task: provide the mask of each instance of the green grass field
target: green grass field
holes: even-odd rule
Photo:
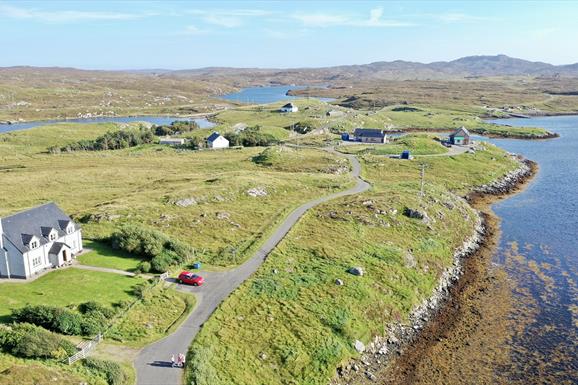
[[[101,267],[129,271],[134,271],[142,260],[142,259],[122,251],[113,249],[105,243],[88,240],[84,240],[84,248],[93,250],[82,255],[77,258],[80,263],[85,265]]]
[[[12,310],[28,304],[39,304],[59,306],[66,306],[91,301],[96,301],[106,306],[120,301],[133,299],[132,290],[136,284],[143,282],[143,278],[122,276],[122,275],[84,270],[73,268],[68,268],[51,272],[31,282],[5,283],[0,283],[0,320],[4,322],[8,321]]]
[[[367,344],[376,335],[383,335],[387,323],[404,321],[413,307],[430,295],[444,269],[451,265],[453,251],[472,233],[475,220],[474,211],[463,201],[456,199],[452,193],[464,194],[473,186],[483,184],[511,170],[517,164],[502,151],[489,144],[476,153],[406,162],[368,155],[363,155],[363,177],[372,183],[373,189],[361,195],[343,198],[323,205],[309,212],[278,246],[255,275],[247,281],[223,303],[201,330],[190,350],[187,380],[194,385],[248,384],[327,384],[333,376],[338,365],[358,355],[352,346],[357,338]],[[428,223],[401,215],[405,207],[418,208],[426,212],[430,219]],[[426,163],[426,198],[418,198],[420,163]],[[346,273],[351,266],[362,266],[366,272],[362,278]],[[344,280],[344,286],[335,285],[337,279]]]
[[[67,153],[52,155],[45,152],[47,147],[96,137],[109,130],[116,129],[114,125],[62,124],[0,135],[0,215],[4,215],[49,201],[55,202],[82,224],[85,238],[98,239],[108,236],[118,226],[125,223],[136,223],[158,229],[170,236],[189,243],[202,253],[204,262],[225,265],[235,264],[243,260],[231,261],[224,248],[233,248],[242,251],[291,209],[310,199],[343,189],[350,181],[349,177],[339,171],[343,164],[341,158],[319,150],[299,149],[284,153],[275,166],[265,166],[254,162],[253,158],[263,152],[263,148],[232,149],[227,151],[197,151],[181,150],[155,145],[112,151]],[[249,195],[251,189],[264,189],[267,195],[254,197]],[[185,208],[177,204],[180,200],[192,198],[195,202]]]

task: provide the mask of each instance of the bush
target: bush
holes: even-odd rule
[[[144,261],[140,263],[139,264],[137,267],[137,272],[144,273],[149,273],[151,270],[151,263],[147,261]]]
[[[154,133],[158,136],[163,136],[179,134],[186,132],[189,132],[196,129],[200,128],[198,124],[194,121],[175,121],[168,125],[153,126]]]
[[[140,268],[148,268],[147,272],[151,270],[161,273],[167,271],[169,267],[183,262],[194,253],[192,248],[183,242],[171,239],[162,233],[154,230],[135,225],[125,225],[113,234],[110,239],[112,246],[123,250],[127,252],[139,255],[150,259],[150,265],[141,264]]]
[[[226,139],[228,139],[231,146],[243,146],[247,147],[262,146],[267,146],[276,144],[280,141],[270,134],[262,133],[259,126],[253,126],[255,127],[250,127],[238,133],[229,133],[225,134]]]
[[[128,379],[122,368],[118,363],[111,361],[93,358],[87,358],[82,361],[84,366],[88,369],[96,373],[100,376],[106,379],[107,383],[110,385],[120,385],[125,383]]]
[[[74,151],[96,151],[121,149],[151,143],[154,141],[154,135],[152,130],[141,126],[139,129],[112,131],[105,134],[93,140],[83,140],[73,143],[61,148],[61,151],[71,152]],[[49,150],[52,153],[58,153],[52,146]]]
[[[11,330],[2,332],[4,336],[0,339],[3,349],[16,356],[27,358],[45,358],[62,359],[75,353],[76,349],[74,345],[57,335],[37,326],[27,323],[21,323],[12,325]]]
[[[114,314],[113,310],[92,301],[80,305],[79,308],[80,313],[66,308],[62,308],[43,305],[26,306],[13,312],[13,319],[18,322],[23,322],[37,325],[52,331],[67,335],[78,335],[91,336],[100,332],[103,327]]]

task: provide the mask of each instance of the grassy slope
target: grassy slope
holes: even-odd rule
[[[373,184],[373,189],[361,196],[348,197],[322,206],[308,213],[280,244],[258,272],[225,301],[203,328],[191,348],[187,377],[194,384],[326,384],[339,364],[357,355],[352,344],[357,339],[367,343],[375,335],[384,334],[384,326],[391,322],[403,321],[413,307],[430,294],[442,271],[451,263],[453,250],[473,231],[474,215],[470,207],[454,199],[450,192],[465,193],[471,186],[488,182],[515,167],[515,163],[500,150],[488,145],[488,150],[452,157],[423,160],[427,165],[427,196],[421,204],[432,219],[431,227],[417,220],[407,218],[399,214],[406,207],[419,207],[419,166],[417,162],[404,162],[365,155],[364,160],[364,177]],[[367,273],[362,277],[354,277],[345,271],[352,266],[363,266]],[[335,279],[344,279],[345,286],[335,286]]]
[[[129,271],[134,271],[142,260],[142,259],[122,251],[113,249],[109,246],[103,243],[89,240],[84,240],[84,248],[93,250],[82,255],[77,258],[80,263],[86,265]]]
[[[115,127],[114,125],[91,125],[65,124],[0,135],[0,216],[48,201],[55,201],[76,218],[92,216],[92,220],[82,224],[85,237],[96,238],[108,235],[118,225],[126,222],[139,223],[157,228],[169,235],[190,243],[205,254],[204,261],[226,265],[241,262],[230,260],[230,256],[217,256],[223,246],[232,246],[241,250],[292,208],[305,201],[340,189],[350,181],[347,176],[333,173],[341,164],[341,158],[316,150],[296,150],[288,155],[288,166],[282,170],[265,168],[253,162],[252,158],[262,152],[262,148],[222,151],[182,151],[154,145],[118,151],[88,152],[54,155],[43,153],[47,147],[54,144],[63,144],[85,138],[93,138]],[[262,186],[269,194],[264,197],[250,197],[246,190]],[[178,199],[196,198],[198,204],[184,208],[172,203]],[[229,213],[229,219],[218,219],[216,213]]]
[[[88,383],[92,385],[106,385],[106,381],[89,373],[78,366],[71,367],[63,364],[49,365],[42,361],[18,359],[0,352],[0,385],[43,385],[47,384],[70,385],[77,385],[81,383]]]
[[[121,343],[124,346],[141,347],[153,342],[165,336],[179,324],[193,309],[196,303],[194,295],[178,292],[173,288],[164,288],[158,285],[152,292],[146,295],[144,299],[131,308],[124,318],[109,331],[106,337]]]
[[[131,294],[132,287],[144,280],[137,277],[128,277],[115,274],[83,270],[72,268],[68,268],[51,272],[31,282],[5,283],[0,284],[0,316],[5,322],[12,309],[21,307],[27,304],[42,304],[60,306],[67,306],[73,304],[78,304],[92,300],[99,302],[106,305],[133,298]]]

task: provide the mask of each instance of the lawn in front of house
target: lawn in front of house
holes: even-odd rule
[[[145,279],[136,277],[129,277],[117,274],[83,270],[74,268],[67,268],[51,272],[31,282],[0,283],[0,322],[9,322],[11,311],[29,304],[34,305],[38,304],[58,306],[64,306],[75,305],[89,301],[95,301],[105,305],[110,305],[121,301],[133,299],[132,289]]]
[[[84,248],[91,250],[81,255],[77,259],[81,264],[85,265],[115,269],[129,271],[135,271],[142,259],[121,250],[117,250],[101,242],[89,240],[84,240]]]

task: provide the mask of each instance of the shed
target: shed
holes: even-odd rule
[[[462,126],[461,128],[457,130],[449,136],[449,142],[453,145],[469,145],[470,143],[470,134],[468,130],[464,127]]]

